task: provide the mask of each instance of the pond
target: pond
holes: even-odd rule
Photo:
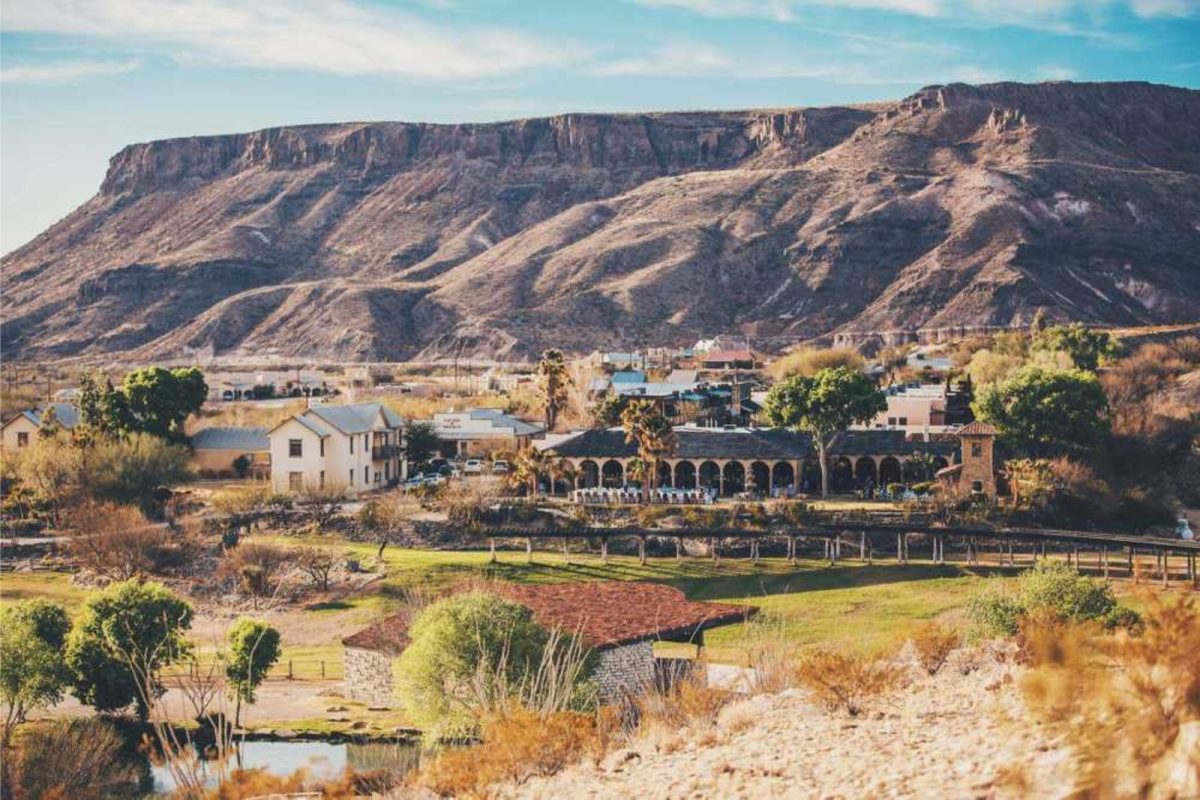
[[[235,765],[243,769],[263,769],[272,774],[285,776],[304,768],[310,776],[318,778],[332,778],[340,776],[348,766],[358,775],[386,771],[398,777],[418,767],[420,747],[417,743],[401,741],[338,742],[293,740],[285,741],[249,741],[238,742]],[[154,793],[169,793],[177,787],[169,769],[162,765],[150,765]],[[203,762],[201,767],[209,784],[215,784],[219,773],[212,762]]]

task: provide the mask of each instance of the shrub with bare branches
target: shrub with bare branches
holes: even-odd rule
[[[296,496],[295,501],[296,505],[301,511],[306,519],[317,527],[318,531],[328,526],[341,512],[348,498],[346,490],[343,486],[328,484],[324,486],[306,488]]]
[[[129,796],[136,793],[136,769],[124,756],[124,742],[120,734],[108,720],[92,717],[76,719],[49,721],[26,731],[18,737],[14,751],[4,754],[4,771],[14,800],[38,800],[42,798],[70,798],[74,800],[100,800],[111,797]]]
[[[88,502],[74,508],[69,515],[69,521],[76,534],[71,542],[70,551],[80,565],[98,575],[113,581],[122,581],[133,577],[159,574],[187,557],[188,539],[172,533],[169,529],[149,523],[135,507],[104,503]]]
[[[297,567],[308,576],[316,587],[323,591],[328,591],[330,583],[330,576],[337,563],[334,553],[328,548],[313,546],[306,546],[297,549],[292,553]]]
[[[291,554],[287,549],[268,544],[252,542],[241,545],[226,552],[221,564],[221,569],[224,574],[236,578],[242,590],[257,596],[269,596],[276,590],[278,574],[291,562]]]
[[[885,658],[853,652],[822,649],[807,654],[800,660],[796,672],[796,683],[811,692],[818,703],[831,712],[841,710],[853,716],[858,715],[873,701],[900,688],[903,680],[903,671]]]
[[[936,674],[944,666],[950,655],[961,644],[961,637],[958,632],[938,622],[930,622],[917,628],[911,638],[918,664],[931,676]]]

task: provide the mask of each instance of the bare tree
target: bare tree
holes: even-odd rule
[[[80,565],[109,580],[120,581],[141,575],[154,574],[167,566],[180,549],[169,530],[148,522],[136,508],[105,503],[87,502],[73,509],[67,519],[77,535],[71,540],[70,550]]]
[[[295,562],[298,568],[306,574],[318,588],[325,592],[329,589],[330,575],[337,563],[332,551],[326,548],[315,546],[307,546],[298,549],[294,552]]]
[[[347,491],[343,486],[335,485],[328,485],[320,487],[308,487],[296,496],[296,503],[307,519],[319,529],[327,527],[341,512],[348,498]]]

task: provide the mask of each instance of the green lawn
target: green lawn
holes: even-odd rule
[[[44,599],[59,603],[73,613],[81,606],[88,593],[87,589],[76,586],[70,582],[70,574],[61,572],[20,572],[0,574],[0,607],[14,603],[32,599]]]

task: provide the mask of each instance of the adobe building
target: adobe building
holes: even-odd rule
[[[996,493],[994,458],[994,444],[998,429],[987,423],[975,421],[961,427],[955,433],[961,444],[961,454],[959,462],[937,472],[937,479],[964,485],[972,492],[979,492],[994,497]]]
[[[530,609],[536,622],[546,629],[578,634],[597,654],[596,678],[603,703],[616,703],[640,694],[664,676],[674,675],[672,659],[657,659],[652,649],[655,641],[684,642],[703,646],[705,629],[745,621],[757,611],[757,607],[688,601],[681,590],[661,584],[619,581],[590,581],[533,585],[497,582],[488,590]],[[376,705],[396,705],[393,663],[408,644],[408,615],[397,614],[343,639],[346,696]]]

